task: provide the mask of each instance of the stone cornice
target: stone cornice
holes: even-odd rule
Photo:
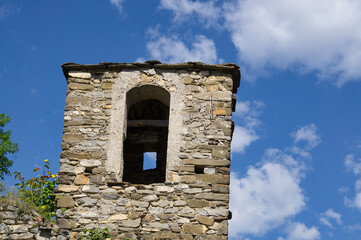
[[[240,74],[239,66],[233,63],[215,64],[207,64],[200,62],[192,62],[172,64],[162,63],[157,60],[150,60],[143,63],[137,63],[139,62],[131,63],[122,63],[102,62],[98,64],[86,64],[66,63],[62,65],[63,72],[67,80],[68,76],[69,77],[68,73],[71,71],[98,72],[96,71],[121,71],[125,69],[134,69],[151,68],[158,69],[181,70],[181,69],[188,70],[196,70],[200,71],[204,70],[228,72],[232,74],[233,78],[233,93],[236,93],[238,88],[240,84],[241,72]]]

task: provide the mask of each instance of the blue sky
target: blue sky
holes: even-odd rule
[[[20,151],[13,156],[14,164],[10,171],[20,171],[27,177],[32,176],[32,169],[42,165],[42,160],[49,158],[54,172],[59,168],[64,105],[66,94],[66,82],[59,65],[67,62],[90,64],[105,62],[130,62],[156,59],[166,62],[202,61],[211,64],[234,62],[241,66],[242,80],[237,96],[237,110],[234,116],[236,127],[232,147],[231,207],[233,218],[230,223],[230,239],[314,240],[319,239],[358,239],[361,234],[361,62],[361,3],[357,0],[254,0],[250,1],[242,0],[219,1],[215,0],[156,0],[50,1],[0,0],[0,111],[10,115],[12,120],[8,127],[12,132],[14,141],[19,143]],[[11,176],[5,179],[8,185],[14,183]]]

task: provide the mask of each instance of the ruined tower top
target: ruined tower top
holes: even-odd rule
[[[163,64],[158,61],[150,61],[143,63],[101,63],[97,65],[83,65],[68,63],[62,66],[68,83],[64,122],[64,129],[58,191],[65,194],[59,199],[58,207],[68,209],[58,217],[59,227],[65,232],[75,235],[85,228],[107,228],[116,239],[199,239],[227,239],[229,211],[230,147],[233,129],[232,113],[235,109],[235,96],[240,80],[239,66],[232,64],[224,64],[212,65],[196,62],[177,64]],[[152,167],[146,167],[146,161],[154,161]]]

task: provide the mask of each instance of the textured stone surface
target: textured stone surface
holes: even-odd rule
[[[76,185],[82,185],[89,184],[89,178],[84,175],[80,174],[81,175],[77,175],[75,178],[74,183]]]
[[[33,239],[44,239],[40,237],[41,236],[49,235],[47,236],[51,237],[52,235],[54,240],[57,235],[58,226],[53,227],[47,226],[42,222],[43,226],[40,227],[40,223],[35,220],[36,216],[31,213],[27,214],[23,213],[19,210],[17,206],[12,206],[10,202],[10,205],[0,206],[0,239],[20,239],[24,240]],[[45,238],[46,239],[50,238]]]
[[[193,235],[197,234],[201,234],[206,233],[204,232],[208,229],[207,228],[205,225],[191,224],[186,224],[182,226],[184,227],[183,228],[184,232],[189,233],[191,233]]]
[[[61,200],[57,207],[68,208],[57,211],[61,227],[59,239],[77,234],[85,228],[109,227],[114,239],[227,239],[228,229],[229,176],[233,97],[239,83],[237,66],[231,64],[217,65],[209,65],[201,63],[163,64],[152,62],[132,64],[112,63],[93,65],[64,64],[63,69],[68,81],[68,85],[64,119],[64,129],[61,159],[59,192],[74,201]],[[163,88],[170,94],[168,131],[165,182],[146,184],[134,184],[123,181],[123,143],[126,138],[127,120],[124,114],[129,110],[125,96],[132,88],[151,84]],[[146,99],[154,93],[150,92],[141,97]]]
[[[57,207],[60,208],[69,208],[74,207],[75,203],[72,197],[68,196],[60,196],[57,202]]]

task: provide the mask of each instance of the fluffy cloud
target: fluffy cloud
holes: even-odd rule
[[[192,43],[190,48],[187,47],[183,41],[179,40],[177,36],[167,37],[159,34],[158,30],[150,30],[151,40],[148,42],[146,47],[151,57],[159,60],[164,62],[173,63],[192,61],[198,61],[215,64],[217,61],[217,54],[215,45],[213,41],[209,39],[202,35],[197,35]]]
[[[122,5],[125,0],[110,0],[110,3],[117,7],[117,9],[118,9],[121,14],[123,10],[123,9]]]
[[[288,234],[287,239],[290,240],[313,240],[320,239],[320,234],[316,227],[307,228],[303,223],[302,223],[297,222],[290,225],[287,230]]]
[[[215,6],[215,1],[206,1],[202,2],[197,0],[198,1],[180,0],[175,1],[173,0],[161,0],[160,4],[160,8],[173,11],[174,15],[175,15],[174,20],[177,21],[184,21],[185,18],[190,17],[196,14],[202,19],[207,21],[208,24],[216,22],[220,15],[221,9]]]
[[[246,148],[253,142],[259,139],[259,138],[256,133],[255,130],[247,128],[240,126],[235,126],[234,132],[233,135],[231,149],[232,149],[232,153],[244,153]]]
[[[286,220],[300,212],[305,206],[305,197],[301,188],[300,183],[305,174],[306,167],[304,161],[309,158],[308,148],[298,150],[303,154],[299,154],[293,150],[295,146],[291,146],[283,150],[275,148],[270,148],[266,150],[262,159],[256,166],[249,167],[245,176],[240,177],[232,171],[231,175],[230,208],[233,214],[232,220],[230,222],[230,236],[236,238],[244,237],[249,234],[254,235],[263,235],[268,231],[284,224]],[[288,228],[289,239],[317,239],[319,236],[317,229],[313,227],[309,229],[299,223],[297,223]],[[245,112],[249,112],[251,108],[244,104],[239,108]],[[309,238],[301,238],[301,232],[305,233],[304,236]],[[307,125],[296,131],[296,132],[306,127]],[[317,133],[314,134],[318,137]]]
[[[235,128],[232,140],[232,144],[231,148],[233,153],[244,153],[245,149],[253,142],[260,139],[255,130],[260,124],[259,118],[261,111],[261,109],[265,106],[263,102],[257,101],[239,101],[236,105],[236,111],[234,115],[239,121],[242,125],[236,125]]]
[[[345,158],[345,165],[348,171],[353,171],[355,175],[360,175],[361,173],[361,159],[355,160],[355,156],[352,154],[348,154]]]
[[[347,82],[361,80],[361,20],[361,2],[357,0],[295,0],[291,1],[285,0],[255,0],[251,1],[241,0],[231,0],[226,2],[221,6],[215,7],[215,1],[211,0],[202,2],[198,1],[184,0],[179,1],[161,0],[161,7],[172,11],[178,21],[183,17],[192,14],[196,14],[202,19],[207,19],[211,22],[217,20],[218,25],[225,25],[231,35],[231,39],[238,51],[239,59],[249,72],[248,76],[267,75],[269,69],[288,69],[301,73],[316,72],[320,80],[329,79],[339,86]]]
[[[259,168],[251,167],[249,168],[245,177],[240,179],[233,173],[231,176],[231,189],[230,193],[231,203],[230,208],[233,216],[230,222],[230,236],[235,237],[239,234],[248,234],[261,235],[269,230],[278,226],[284,223],[285,219],[298,213],[305,206],[304,198],[302,191],[299,185],[299,179],[294,177],[286,167],[277,163],[266,163]]]
[[[361,175],[361,158],[356,160],[354,154],[348,154],[345,158],[345,165],[348,171],[352,171],[356,176],[360,177]],[[355,183],[355,196],[353,199],[345,198],[345,205],[351,207],[355,207],[359,209],[361,212],[361,178],[359,178]]]
[[[294,141],[295,143],[302,142],[306,142],[308,148],[311,149],[317,146],[321,141],[320,136],[316,134],[317,129],[315,125],[316,124],[308,124],[310,125],[306,125],[300,128],[296,131],[290,134],[294,137]]]
[[[264,69],[269,66],[284,69],[288,68],[303,72],[316,71],[321,79],[338,76],[337,82],[339,86],[348,81],[360,79],[361,75],[360,65],[361,59],[361,5],[359,0],[323,0],[319,1],[307,0],[297,0],[293,1],[281,0],[268,1],[264,0],[247,1],[238,0],[225,4],[224,18],[231,33],[233,42],[239,51],[240,59],[253,70]]]
[[[331,220],[335,221],[338,225],[342,225],[341,214],[337,213],[332,209],[328,209],[325,213],[321,214],[320,219],[319,217],[320,222],[327,226],[331,228],[333,228],[333,226],[331,222]]]

